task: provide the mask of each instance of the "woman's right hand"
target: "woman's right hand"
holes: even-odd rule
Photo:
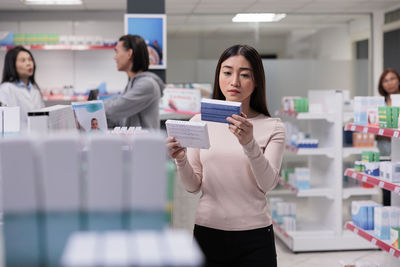
[[[168,156],[171,158],[179,160],[184,158],[186,154],[186,147],[184,147],[180,146],[179,142],[173,137],[171,136],[166,139],[166,144],[168,152]]]

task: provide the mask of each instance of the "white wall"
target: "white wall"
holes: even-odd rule
[[[117,71],[115,63],[113,59],[114,54],[113,50],[79,51],[63,51],[31,50],[37,64],[36,79],[39,85],[43,89],[58,88],[65,86],[73,85],[76,91],[82,92],[95,87],[102,82],[106,82],[108,90],[112,92],[124,90],[127,79],[126,74]],[[107,14],[103,12],[76,12],[72,13],[44,12],[33,13],[17,12],[14,14],[1,14],[0,25],[0,31],[11,31],[21,33],[55,33],[66,35],[100,36],[106,39],[117,40],[123,33],[123,13],[119,12],[114,12],[114,14]],[[4,62],[5,51],[0,51],[0,62]],[[0,70],[2,74],[3,64],[0,63]]]
[[[345,26],[324,29],[316,31],[317,30],[312,30],[294,31],[289,38],[286,47],[286,54],[288,58],[294,58],[328,60],[352,60],[351,40],[348,25],[343,25]]]
[[[199,63],[200,61],[209,59],[217,61],[222,52],[227,48],[235,44],[247,44],[253,46],[262,54],[276,54],[280,56],[284,54],[284,50],[286,39],[286,35],[261,36],[257,44],[253,34],[243,34],[217,35],[213,34],[207,35],[202,34],[182,35],[168,35],[168,58],[167,81],[171,83],[200,81],[196,79],[199,77],[199,72],[204,71],[198,69]],[[213,77],[211,77],[210,84]],[[203,80],[201,82],[208,82]]]

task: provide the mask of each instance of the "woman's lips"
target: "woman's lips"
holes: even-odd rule
[[[233,94],[239,94],[240,92],[241,91],[234,89],[232,89],[227,91],[230,93]]]

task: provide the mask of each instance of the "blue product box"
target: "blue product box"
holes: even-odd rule
[[[13,46],[14,44],[14,33],[12,32],[6,32],[0,31],[0,46]]]
[[[369,225],[368,224],[368,206],[365,205],[365,204],[358,202],[352,202],[352,219],[355,225],[365,230],[368,230]]]
[[[228,123],[225,117],[230,117],[234,114],[241,115],[241,102],[235,102],[219,100],[211,99],[203,99],[201,102],[201,119],[204,121],[211,121],[224,123]]]

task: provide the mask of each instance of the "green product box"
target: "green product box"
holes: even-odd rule
[[[378,107],[378,112],[379,124],[381,128],[390,128],[392,127],[392,123],[391,112],[392,112],[391,107],[385,106],[383,107]]]
[[[392,124],[392,128],[397,129],[398,127],[399,110],[399,107],[391,107],[391,114]]]
[[[374,160],[374,152],[369,151],[366,151],[362,152],[362,161],[365,162],[373,162]]]
[[[360,162],[358,162],[356,161],[354,165],[354,168],[356,172],[361,172],[362,171]]]
[[[47,34],[48,44],[58,44],[59,42],[59,34]]]
[[[295,112],[301,112],[301,99],[299,98],[295,98],[294,101],[294,108]]]
[[[380,160],[380,152],[374,152],[374,160],[375,162],[379,162]]]
[[[35,40],[35,35],[33,34],[25,34],[25,44],[30,45],[34,44]]]
[[[25,44],[25,35],[23,34],[14,34],[14,44],[17,45],[21,45]]]
[[[308,98],[304,98],[304,112],[309,112],[309,103]]]

